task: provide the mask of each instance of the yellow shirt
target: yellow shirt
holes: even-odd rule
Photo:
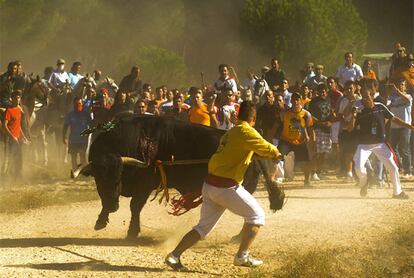
[[[215,154],[211,158],[208,164],[208,172],[213,175],[232,179],[238,183],[242,183],[244,175],[254,153],[267,158],[275,158],[281,155],[276,147],[268,142],[252,127],[246,121],[239,121],[237,125],[225,133],[221,139],[220,144]]]
[[[306,135],[306,128],[312,126],[313,122],[311,114],[307,110],[302,109],[301,111],[296,113],[291,110],[285,111],[283,118],[283,126],[281,138],[286,141],[291,143],[297,145],[305,143]]]
[[[195,106],[190,108],[188,115],[189,117],[189,122],[203,125],[208,126],[210,126],[210,116],[207,105],[205,104],[204,103],[201,107],[197,107]]]

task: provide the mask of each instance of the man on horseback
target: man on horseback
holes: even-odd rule
[[[77,61],[73,63],[71,70],[68,74],[69,78],[69,83],[72,89],[74,89],[79,80],[83,78],[83,77],[80,73],[81,67],[81,63]]]
[[[65,70],[65,60],[61,59],[57,59],[57,68],[51,75],[48,81],[49,84],[53,91],[57,93],[61,92],[66,83],[70,80],[68,73]]]
[[[18,77],[17,72],[18,74],[18,66],[16,62],[10,62],[8,65],[8,69],[5,73],[0,76],[0,108],[6,108],[10,106],[11,104],[11,94],[15,89],[16,84]]]

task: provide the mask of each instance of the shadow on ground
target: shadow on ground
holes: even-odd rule
[[[160,244],[164,241],[150,237],[141,236],[135,239],[122,239],[100,238],[69,238],[65,237],[61,238],[26,238],[4,239],[0,239],[0,248],[25,247],[50,247],[71,245],[88,246],[155,246]]]
[[[112,265],[108,263],[101,261],[88,261],[86,262],[57,263],[33,264],[8,265],[4,267],[13,267],[30,268],[42,270],[48,270],[71,271],[119,271],[126,272],[124,271],[137,272],[162,272],[166,269],[158,268],[143,267],[137,266],[132,266],[128,265],[124,266]]]

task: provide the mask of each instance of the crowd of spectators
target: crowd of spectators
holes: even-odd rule
[[[101,80],[102,73],[97,69],[90,75],[82,75],[82,63],[74,62],[69,73],[65,71],[65,60],[58,59],[56,68],[47,67],[41,80],[48,89],[50,96],[58,96],[71,91],[70,108],[61,120],[62,142],[67,145],[72,161],[72,170],[80,163],[84,163],[87,149],[93,139],[80,136],[81,130],[130,114],[172,117],[182,121],[209,126],[225,130],[231,129],[237,123],[237,114],[240,103],[245,100],[251,100],[257,104],[257,127],[266,139],[276,145],[286,157],[285,161],[276,163],[274,176],[279,182],[293,178],[293,162],[304,162],[304,186],[311,186],[311,182],[323,179],[327,160],[337,166],[338,174],[343,176],[345,181],[352,182],[355,178],[355,152],[360,143],[357,126],[350,127],[366,108],[363,96],[369,94],[374,101],[382,104],[391,114],[385,118],[397,117],[408,125],[412,124],[412,95],[414,88],[414,59],[401,44],[396,44],[387,80],[378,80],[371,60],[365,60],[362,67],[355,63],[352,51],[344,54],[344,61],[335,74],[326,77],[323,64],[306,63],[303,71],[303,79],[295,82],[289,79],[278,59],[272,58],[269,66],[263,66],[257,77],[252,70],[248,70],[246,80],[237,80],[232,67],[224,64],[218,65],[218,78],[208,86],[191,87],[187,90],[171,89],[161,84],[153,90],[152,84],[143,81],[140,67],[135,64],[119,84],[119,88],[113,83]],[[30,122],[31,111],[24,108],[25,103],[21,103],[34,81],[24,73],[21,61],[10,62],[7,71],[0,76],[1,140],[4,144],[4,158],[2,162],[2,175],[21,176],[25,152],[30,149],[21,147],[30,143]],[[385,122],[383,141],[390,143],[399,161],[401,175],[408,179],[412,174],[414,139],[409,128],[390,120]],[[384,181],[383,160],[371,157],[364,165],[368,170],[368,180],[381,186]],[[372,133],[378,135],[373,126]]]

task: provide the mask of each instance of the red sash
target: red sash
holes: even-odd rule
[[[206,178],[205,177],[205,182],[213,186],[221,188],[229,188],[238,185],[238,182],[230,178],[220,177],[212,174],[208,174]]]

